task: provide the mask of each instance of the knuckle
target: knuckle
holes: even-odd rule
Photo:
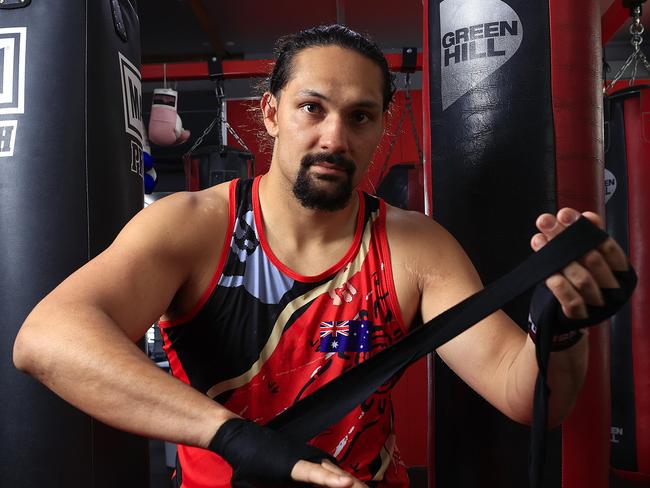
[[[618,252],[619,248],[618,244],[613,240],[614,239],[609,238],[602,244],[601,248],[602,252],[608,255],[616,254]]]
[[[594,286],[593,282],[590,276],[584,273],[579,273],[572,281],[574,287],[578,290],[583,293],[588,292],[593,290]]]
[[[582,299],[578,298],[572,298],[565,302],[564,306],[571,316],[575,316],[580,315],[584,313],[584,303]]]
[[[559,274],[555,274],[548,278],[546,282],[547,286],[552,290],[558,291],[562,289],[562,287],[565,282],[565,278]]]
[[[584,263],[587,267],[596,269],[597,268],[601,268],[604,264],[604,260],[601,254],[595,251],[590,251],[584,258]]]

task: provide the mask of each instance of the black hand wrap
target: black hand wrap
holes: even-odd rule
[[[537,343],[537,333],[539,328],[552,332],[551,351],[558,351],[566,349],[577,343],[582,335],[581,329],[598,324],[615,314],[628,300],[636,285],[637,279],[635,272],[631,266],[626,272],[614,271],[614,275],[620,284],[620,288],[608,289],[601,289],[604,301],[604,306],[595,306],[587,305],[588,318],[584,319],[570,319],[563,313],[561,305],[544,283],[538,284],[532,297],[528,322],[529,335]]]
[[[629,299],[636,285],[637,277],[633,267],[624,272],[613,272],[620,285],[618,289],[601,289],[605,304],[600,307],[588,306],[588,318],[577,320],[567,318],[563,313],[560,304],[544,284],[538,284],[531,302],[530,315],[535,331],[536,356],[539,370],[535,388],[533,410],[533,422],[531,428],[531,456],[529,460],[529,477],[531,481],[531,488],[541,488],[543,476],[543,465],[546,454],[546,442],[548,418],[548,399],[550,392],[547,381],[550,352],[560,345],[553,339],[563,335],[569,338],[573,331],[600,323],[615,314]],[[579,341],[579,335],[566,342],[562,348],[570,347],[571,340]]]
[[[313,446],[292,441],[271,429],[243,419],[234,418],[227,421],[220,427],[209,445],[209,449],[219,455],[230,464],[233,470],[232,485],[237,487],[252,486],[271,486],[292,484],[291,472],[295,464],[300,460],[304,460],[319,463],[326,458],[336,464],[336,460],[328,454]]]

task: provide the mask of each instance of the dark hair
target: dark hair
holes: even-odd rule
[[[386,60],[379,46],[369,38],[341,25],[317,26],[316,27],[281,37],[276,43],[274,50],[275,64],[267,84],[267,90],[277,97],[280,91],[288,82],[291,76],[293,60],[297,53],[309,47],[328,46],[333,45],[352,50],[375,62],[382,72],[383,84],[383,110],[386,111],[389,107],[395,91],[394,77],[390,71]]]

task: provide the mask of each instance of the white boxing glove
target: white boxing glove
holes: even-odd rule
[[[160,146],[167,146],[180,144],[186,142],[190,136],[190,131],[183,129],[181,120],[177,113],[177,106],[178,94],[174,89],[161,88],[154,89],[152,107],[149,123],[149,140],[153,143]]]

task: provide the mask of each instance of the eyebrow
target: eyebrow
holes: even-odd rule
[[[319,92],[315,90],[308,90],[302,90],[298,92],[299,96],[309,97],[313,97],[321,99],[325,101],[330,102],[330,98]],[[367,99],[363,99],[356,102],[352,105],[356,107],[371,108],[380,108],[380,105],[376,102],[372,100]]]

